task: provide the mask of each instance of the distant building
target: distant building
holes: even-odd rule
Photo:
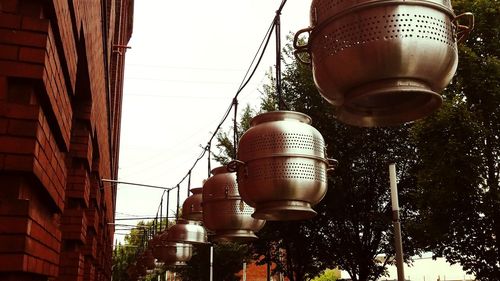
[[[116,190],[100,184],[100,178],[116,178],[117,174],[125,47],[132,34],[133,0],[0,0],[0,280],[8,281],[41,280],[73,281],[92,280],[111,280],[113,232],[114,217]]]

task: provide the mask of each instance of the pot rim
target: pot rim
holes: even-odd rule
[[[308,124],[312,124],[312,118],[307,115],[303,113],[294,111],[273,111],[269,112],[261,113],[250,120],[250,126],[252,127],[266,122],[277,121],[293,120]]]
[[[317,12],[316,11],[315,3],[320,1],[316,0],[311,4],[311,12],[310,33],[309,44],[315,39],[315,35],[332,22],[336,20],[341,17],[354,13],[360,10],[374,6],[400,5],[415,6],[423,6],[441,11],[453,19],[456,17],[450,2],[450,5],[448,6],[436,2],[436,0],[388,0],[384,1],[376,0],[372,0],[368,2],[358,3],[340,11],[334,14],[328,18],[319,23],[317,21],[317,16],[312,14]]]

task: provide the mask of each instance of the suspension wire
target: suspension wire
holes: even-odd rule
[[[167,196],[166,213],[166,219],[167,217],[165,228],[166,229],[168,228],[169,222],[168,216],[169,214],[169,207],[170,195],[170,191],[172,190],[168,190],[167,192]]]
[[[260,64],[266,51],[272,35],[272,31],[279,22],[279,16],[287,0],[283,0],[279,8],[276,12],[276,15],[268,29],[246,73],[230,105],[224,114],[223,117],[215,130],[201,153],[187,173],[175,187],[163,189],[167,192],[167,212],[166,217],[168,218],[169,195],[171,190],[177,188],[177,202],[176,221],[178,220],[180,199],[180,185],[185,179],[189,177],[189,185],[190,181],[191,171],[195,168],[197,164],[204,156],[208,151],[208,177],[210,177],[211,171],[211,160],[210,156],[211,152],[211,143],[228,117],[234,105],[235,108],[235,119],[236,121],[237,103],[237,99],[240,94],[252,79]],[[166,229],[168,226],[168,220],[167,218]],[[235,143],[235,152],[236,150],[236,141]],[[191,189],[188,186],[188,191]],[[237,136],[233,139],[236,140]],[[159,207],[161,208],[161,203]]]
[[[285,4],[287,0],[283,0],[281,4],[279,9],[276,11],[275,22],[276,47],[276,90],[278,106],[278,110],[283,110],[288,108],[283,98],[282,87],[281,63],[282,58],[281,55],[281,11]]]
[[[189,170],[188,175],[188,184],[187,193],[187,197],[191,196],[190,195],[191,185],[191,172],[193,171]]]
[[[208,149],[208,177],[210,177],[211,173],[211,159],[210,154],[211,156],[211,144],[210,141],[207,147]]]
[[[235,98],[233,99],[234,111],[234,117],[233,124],[234,128],[233,143],[233,159],[236,159],[237,157],[238,136],[238,129],[237,118],[238,102],[237,98]]]
[[[166,192],[164,192],[161,197],[160,206],[160,215],[159,228],[159,232],[161,232],[162,227],[163,211],[163,205],[164,193]]]
[[[181,186],[177,185],[177,202],[176,217],[176,222],[178,221],[179,215],[180,199],[180,187]]]

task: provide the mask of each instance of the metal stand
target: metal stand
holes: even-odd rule
[[[398,194],[397,190],[396,171],[395,164],[389,164],[389,172],[391,192],[392,213],[395,238],[396,262],[398,278],[398,281],[405,281],[404,272],[403,251],[401,234],[401,230],[399,210]]]

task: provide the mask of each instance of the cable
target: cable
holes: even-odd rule
[[[236,101],[239,95],[248,84],[254,75],[260,64],[267,48],[272,35],[273,30],[279,22],[278,20],[279,16],[287,1],[288,0],[283,0],[279,8],[276,12],[276,14],[259,47],[236,93],[232,100],[230,105],[224,114],[221,120],[200,155],[195,161],[191,168],[189,169],[187,174],[174,187],[163,190],[167,192],[167,198],[169,198],[169,192],[177,187],[177,201],[176,220],[178,220],[180,195],[180,184],[183,183],[186,178],[190,177],[191,172],[208,151],[208,174],[210,177],[210,171],[211,167],[210,160],[210,153],[211,143],[217,134],[221,127],[228,117],[233,107],[236,107],[237,103]],[[168,209],[169,199],[167,199],[167,212],[166,216],[168,217]],[[168,219],[167,221],[167,228],[168,226]]]

